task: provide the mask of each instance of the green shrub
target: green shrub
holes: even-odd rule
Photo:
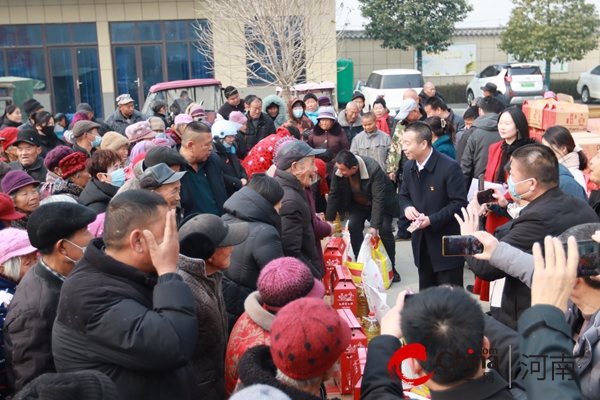
[[[444,96],[445,101],[447,104],[458,103],[466,103],[466,90],[467,84],[449,84],[445,85],[440,85],[435,88]]]
[[[578,94],[576,89],[578,80],[557,79],[555,80],[551,79],[550,88],[553,92],[557,93],[561,93],[571,95],[576,100],[580,100],[581,98],[580,94]]]

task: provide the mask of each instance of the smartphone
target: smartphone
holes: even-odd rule
[[[472,236],[464,235],[466,236],[458,235],[453,236],[442,236],[443,244],[442,253],[444,257],[458,256],[473,255],[483,253],[484,247],[482,243],[479,240]]]
[[[595,276],[600,274],[600,244],[592,240],[577,241],[580,260],[577,269],[577,277]],[[564,246],[565,250],[565,254],[568,254],[567,245],[565,242]]]
[[[497,199],[493,196],[494,194],[494,190],[492,189],[489,189],[477,192],[477,198],[478,202],[480,205],[490,203],[497,202]]]

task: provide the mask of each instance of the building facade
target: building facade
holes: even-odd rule
[[[242,88],[249,85],[245,66],[220,59],[216,66],[197,49],[196,26],[206,23],[198,2],[169,0],[23,0],[18,3],[0,0],[0,76],[20,76],[40,80],[34,95],[47,109],[56,112],[72,113],[80,102],[91,103],[98,117],[106,117],[115,110],[115,98],[121,93],[130,93],[141,109],[149,88],[158,82],[198,78],[215,78],[222,81],[223,86],[232,85]],[[305,72],[308,82],[336,81],[335,28],[323,36],[332,43],[332,50]],[[331,13],[335,20],[335,3],[331,0],[325,0],[323,10]],[[214,46],[227,46],[215,40]],[[275,92],[274,88],[260,92]]]

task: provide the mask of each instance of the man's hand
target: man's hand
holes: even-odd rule
[[[375,228],[370,228],[369,232],[371,235],[373,239],[377,239],[379,237],[378,232],[379,231]]]
[[[242,186],[246,186],[247,184],[247,180],[242,178],[241,180]]]
[[[162,243],[158,245],[153,234],[148,230],[143,231],[144,237],[149,250],[152,262],[159,276],[168,273],[176,273],[177,264],[179,253],[179,244],[175,214],[175,210],[167,211],[166,218],[166,225]]]
[[[471,235],[478,239],[482,243],[484,247],[484,252],[480,254],[473,255],[473,257],[477,259],[489,261],[491,257],[498,245],[499,241],[492,235],[485,231],[474,231]]]
[[[392,182],[395,182],[395,173],[391,172],[390,174],[389,172],[389,177]]]
[[[531,289],[531,302],[532,306],[539,304],[546,304],[559,308],[563,313],[567,311],[567,303],[577,278],[577,268],[579,261],[579,257],[577,243],[573,236],[568,238],[568,257],[565,257],[563,246],[558,239],[547,236],[544,241],[545,247],[545,257],[542,256],[541,246],[536,242],[533,247],[534,267],[535,267]]]
[[[405,216],[407,219],[412,221],[417,219],[420,215],[420,214],[415,207],[407,207],[405,210]]]
[[[462,219],[458,214],[454,214],[454,215],[460,226],[460,235],[471,235],[475,232],[479,230],[479,218],[478,211],[474,205],[469,204],[468,209],[462,208],[461,209],[463,217]]]
[[[405,297],[409,290],[405,290],[399,293],[395,306],[388,311],[381,321],[381,334],[391,335],[396,337],[399,339],[403,337],[401,329],[401,313],[403,309]]]
[[[427,227],[431,225],[429,217],[424,215],[420,215],[416,220],[418,222],[420,222],[419,227],[418,225],[417,230],[421,229],[425,229]]]
[[[336,230],[336,226],[335,223],[331,222],[327,222],[329,225],[331,229],[330,235],[329,236],[333,235],[334,234]]]
[[[508,203],[508,201],[502,193],[498,188],[494,188],[494,193],[493,197],[497,199],[497,203],[500,207],[505,208],[507,207]]]

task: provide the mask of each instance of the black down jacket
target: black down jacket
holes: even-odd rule
[[[56,369],[59,373],[93,369],[108,375],[116,384],[121,399],[159,400],[166,399],[190,400],[195,398],[196,385],[193,370],[189,363],[195,347],[198,331],[194,298],[188,285],[175,273],[164,274],[157,278],[155,274],[148,275],[137,269],[115,260],[103,251],[104,244],[101,238],[90,241],[83,258],[69,275],[63,284],[52,334],[52,347]]]
[[[280,229],[280,218],[273,206],[263,197],[251,188],[245,186],[224,203],[225,214],[222,218],[229,223],[244,222],[249,222],[249,236],[244,242],[234,247],[231,257],[230,267],[224,271],[223,286],[223,292],[225,300],[230,333],[237,319],[244,313],[244,302],[251,293],[257,290],[257,280],[262,268],[271,261],[284,256],[281,240]]]
[[[243,187],[241,179],[248,179],[246,171],[241,165],[237,155],[230,153],[228,149],[226,149],[224,145],[217,140],[213,140],[214,151],[219,157],[221,161],[221,165],[223,174],[223,178],[228,198],[229,197],[238,190]]]
[[[98,215],[105,212],[110,201],[116,194],[119,188],[100,181],[97,178],[93,177],[85,187],[78,198],[78,202],[94,210]]]

